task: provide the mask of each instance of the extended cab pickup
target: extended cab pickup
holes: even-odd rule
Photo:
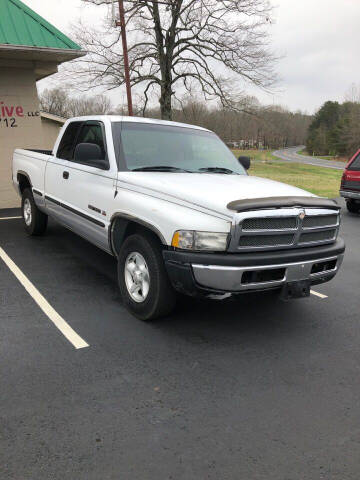
[[[221,296],[225,293],[238,294],[250,291],[272,290],[286,298],[309,296],[311,285],[327,281],[334,277],[341,264],[345,247],[338,235],[340,220],[339,207],[335,201],[318,197],[292,186],[248,175],[249,159],[240,156],[239,161],[212,131],[195,126],[157,120],[111,116],[92,116],[69,119],[62,129],[52,152],[16,149],[13,158],[13,183],[22,199],[22,212],[26,231],[33,236],[45,233],[48,215],[118,259],[118,281],[124,304],[139,318],[147,320],[168,314],[175,305],[176,291],[190,295]]]

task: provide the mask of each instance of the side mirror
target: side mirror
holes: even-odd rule
[[[250,157],[246,156],[239,156],[238,159],[239,163],[247,170],[249,169],[251,164],[251,160]]]
[[[97,168],[105,170],[109,168],[108,162],[101,158],[103,154],[99,145],[91,143],[80,143],[75,147],[74,156],[74,161],[80,163],[88,165]]]

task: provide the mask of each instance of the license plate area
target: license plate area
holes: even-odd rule
[[[297,280],[299,281],[288,282],[283,286],[281,295],[282,299],[287,300],[298,298],[310,297],[310,293],[311,281],[309,280]]]

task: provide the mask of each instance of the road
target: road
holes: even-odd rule
[[[360,297],[357,293],[360,268],[358,241],[360,217],[343,212],[342,232],[348,246],[342,270],[332,282],[315,288],[326,297],[313,296],[285,303],[266,295],[245,296],[239,301],[184,301],[170,318],[150,323],[135,320],[121,305],[116,280],[116,265],[112,258],[69,231],[51,222],[46,237],[26,237],[17,211],[0,211],[0,247],[55,310],[88,345],[76,349],[33,299],[7,265],[0,258],[0,364],[1,374],[0,417],[0,480],[157,480],[161,479],[186,480],[302,480],[307,479],[358,480],[360,470],[359,383]]]
[[[345,162],[326,160],[320,158],[307,156],[296,153],[305,147],[300,145],[300,146],[291,147],[276,151],[272,152],[274,156],[286,161],[297,163],[301,163],[335,169],[343,170],[345,166]]]

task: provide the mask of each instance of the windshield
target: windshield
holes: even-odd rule
[[[119,123],[115,122],[114,134],[119,138],[121,131],[121,143],[126,165],[129,170],[187,172],[235,174],[246,174],[245,170],[225,144],[214,133],[191,128],[153,124],[127,122]]]

